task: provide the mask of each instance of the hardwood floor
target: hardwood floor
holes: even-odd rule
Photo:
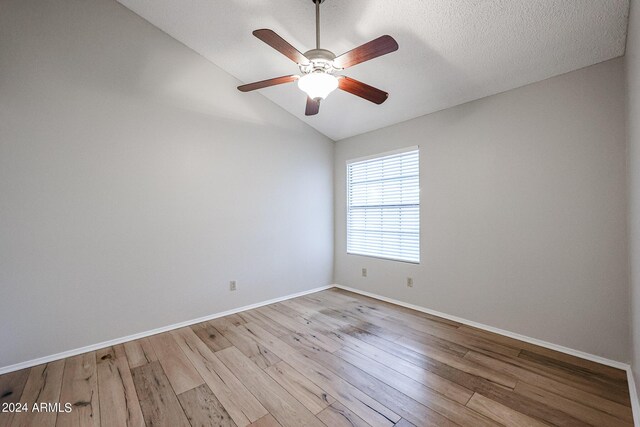
[[[548,426],[633,426],[626,372],[342,290],[331,289],[207,322],[0,376],[0,404],[27,403],[29,413],[0,413],[0,426],[252,426],[256,427],[343,426]],[[71,403],[72,412],[31,412],[33,403]]]

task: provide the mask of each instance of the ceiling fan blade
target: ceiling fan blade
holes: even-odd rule
[[[294,47],[272,30],[268,29],[261,29],[253,31],[253,35],[278,51],[296,63],[305,65],[309,64],[309,60],[300,52]]]
[[[307,100],[305,114],[307,116],[315,115],[318,114],[319,110],[320,103],[319,100],[315,100],[310,98],[311,97],[307,97]]]
[[[375,58],[398,50],[398,43],[390,35],[384,35],[380,37],[362,45],[335,58],[334,63],[335,68],[347,68]]]
[[[268,87],[281,84],[292,82],[297,80],[300,77],[296,75],[291,75],[289,76],[284,76],[265,80],[238,86],[238,90],[243,92],[247,92]]]
[[[339,79],[339,89],[350,93],[377,104],[382,104],[389,97],[388,93],[354,79],[344,76]]]

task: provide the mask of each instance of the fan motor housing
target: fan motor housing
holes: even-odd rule
[[[328,50],[324,49],[313,49],[304,53],[304,56],[308,58],[310,61],[321,60],[327,62],[333,61],[337,56],[332,52]]]
[[[324,49],[313,49],[304,53],[304,56],[309,59],[309,64],[304,65],[300,65],[300,69],[302,73],[308,73],[316,71],[331,72],[335,70],[333,66],[333,61],[336,56],[331,51]]]

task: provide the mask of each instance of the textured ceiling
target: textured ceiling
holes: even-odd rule
[[[342,139],[537,81],[613,58],[624,54],[629,0],[326,0],[321,9],[322,47],[339,54],[383,34],[393,35],[401,48],[396,52],[350,68],[343,73],[391,93],[387,102],[378,106],[341,91],[333,92],[322,104],[319,116],[304,117],[305,94],[294,83],[260,90],[263,95],[334,140]],[[303,52],[314,47],[314,7],[311,0],[118,0],[124,5],[245,83],[298,72],[295,64],[250,34],[254,29],[271,28]],[[249,93],[242,96],[257,97],[261,94]]]

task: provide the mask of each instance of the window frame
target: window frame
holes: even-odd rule
[[[347,255],[358,256],[417,265],[421,263],[422,252],[421,243],[421,231],[420,227],[421,211],[421,194],[420,165],[420,146],[416,145],[398,149],[346,160],[345,163],[345,196],[346,201],[345,218],[345,251]],[[364,254],[349,252],[349,218],[350,204],[349,200],[350,192],[350,183],[349,166],[354,163],[401,154],[412,152],[413,150],[418,152],[418,261],[376,255]]]

